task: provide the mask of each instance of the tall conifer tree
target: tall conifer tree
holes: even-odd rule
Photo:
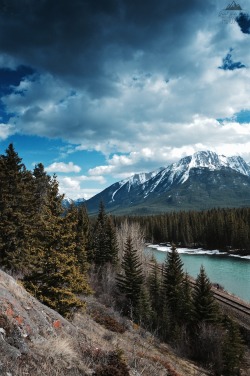
[[[165,300],[167,306],[171,314],[176,321],[181,320],[182,291],[183,287],[184,277],[183,268],[183,264],[177,251],[175,245],[172,245],[171,252],[168,253],[164,268],[163,275],[163,282],[162,286],[163,300]]]
[[[120,292],[124,294],[126,298],[126,302],[125,313],[130,315],[138,319],[139,313],[139,306],[142,289],[142,286],[144,281],[142,269],[142,266],[139,260],[139,257],[136,250],[133,247],[132,241],[131,237],[128,237],[125,245],[125,249],[121,265],[122,271],[117,278],[117,285]]]
[[[90,293],[90,291],[83,265],[79,266],[77,255],[78,253],[76,240],[77,214],[73,211],[63,216],[62,200],[63,196],[59,195],[58,188],[58,184],[55,175],[49,182],[48,190],[46,196],[45,205],[42,206],[42,212],[40,218],[40,229],[37,233],[41,251],[37,256],[34,267],[30,274],[24,278],[25,287],[30,291],[41,301],[65,316],[69,315],[74,309],[84,306],[83,302],[75,295],[81,293],[86,294]]]
[[[0,156],[0,178],[1,182],[0,187],[0,261],[2,265],[8,269],[17,270],[25,270],[28,259],[28,254],[32,241],[32,231],[34,204],[32,201],[32,176],[26,169],[20,158],[14,148],[13,144],[10,144],[6,151],[6,154]]]
[[[193,292],[193,317],[195,323],[208,322],[215,322],[217,319],[218,311],[218,307],[215,301],[212,291],[212,287],[209,279],[206,274],[203,266],[201,266],[199,274],[196,279],[196,283]]]
[[[93,252],[93,260],[96,265],[103,265],[108,262],[112,264],[116,264],[117,260],[118,248],[115,229],[112,222],[110,217],[107,216],[103,202],[100,203],[98,216],[95,224],[93,230],[92,246]]]

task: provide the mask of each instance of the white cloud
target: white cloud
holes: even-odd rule
[[[104,189],[103,186],[106,182],[105,178],[101,176],[96,176],[90,177],[82,175],[73,177],[69,176],[61,177],[63,176],[58,176],[57,179],[59,183],[60,193],[64,193],[68,197],[72,199],[83,198],[88,199],[94,195],[98,193]],[[99,185],[94,188],[89,186],[85,183],[88,183],[94,182]]]
[[[11,125],[2,123],[0,123],[0,139],[4,140],[8,138],[11,135],[15,133],[16,133],[15,127]]]
[[[46,166],[46,171],[56,173],[56,172],[61,173],[66,173],[73,172],[77,173],[81,171],[81,167],[80,167],[76,165],[75,166],[73,162],[66,163],[62,162],[55,162],[53,163],[47,167]]]

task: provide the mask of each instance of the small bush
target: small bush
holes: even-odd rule
[[[94,373],[93,376],[128,376],[130,375],[128,367],[122,357],[122,352],[121,351],[117,351],[113,352],[107,353],[106,364],[102,365],[100,365],[96,368]]]
[[[107,314],[103,312],[100,312],[96,310],[95,310],[91,312],[91,315],[94,321],[103,326],[107,329],[113,332],[119,333],[123,334],[125,331],[126,330],[124,326],[122,325],[117,321],[113,318]]]
[[[121,369],[116,368],[115,366],[107,365],[105,366],[98,366],[93,376],[126,376],[130,374],[128,373],[123,373]]]

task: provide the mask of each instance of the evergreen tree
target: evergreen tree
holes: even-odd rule
[[[192,291],[190,283],[188,274],[186,273],[184,278],[182,291],[181,298],[181,302],[180,306],[181,310],[181,321],[185,324],[189,324],[192,320],[193,307],[192,296]]]
[[[115,229],[112,223],[111,218],[106,215],[105,208],[103,202],[100,203],[98,216],[93,230],[93,238],[92,242],[93,256],[93,260],[96,265],[103,265],[108,262],[112,264],[116,264],[117,260],[118,248]]]
[[[73,227],[73,232],[75,233],[75,237],[74,241],[75,245],[74,251],[77,259],[77,263],[80,269],[83,274],[88,270],[89,266],[87,259],[87,253],[86,251],[88,239],[87,240],[88,234],[88,219],[87,214],[85,208],[81,206],[77,208],[73,203],[68,210],[67,215]]]
[[[75,295],[81,293],[87,294],[91,291],[88,285],[84,266],[78,264],[77,254],[79,255],[76,242],[77,236],[76,232],[77,218],[76,213],[72,211],[63,216],[62,197],[58,191],[58,183],[55,176],[49,182],[45,205],[41,206],[40,226],[37,232],[37,239],[40,250],[34,262],[34,266],[29,275],[26,276],[24,280],[25,287],[41,301],[65,316],[70,315],[74,309],[84,306],[84,303]]]
[[[223,375],[228,376],[238,376],[240,373],[240,368],[245,351],[243,341],[238,327],[236,323],[231,320],[227,320],[226,329],[226,334],[222,345],[223,359]]]
[[[29,251],[32,247],[33,225],[34,203],[32,199],[33,186],[31,174],[26,169],[21,159],[16,152],[12,144],[10,144],[6,151],[6,154],[0,156],[0,178],[1,182],[0,189],[0,261],[1,265],[8,269],[24,271],[27,266],[29,255]]]
[[[115,227],[114,228],[113,222],[110,216],[107,217],[106,225],[107,245],[106,253],[105,257],[105,261],[110,263],[114,265],[117,263],[118,255],[118,245]]]
[[[162,288],[163,298],[169,308],[169,310],[175,321],[181,320],[181,315],[182,293],[184,277],[183,268],[183,264],[177,251],[175,245],[172,245],[171,252],[168,253],[167,258],[165,262],[163,274],[163,281]]]
[[[193,317],[195,323],[208,322],[214,322],[217,320],[218,312],[218,307],[215,301],[212,291],[212,287],[210,282],[206,274],[203,266],[201,266],[199,275],[197,277],[195,286],[193,292]]]
[[[141,296],[142,287],[144,280],[143,275],[142,268],[137,251],[133,248],[132,241],[131,237],[128,237],[125,245],[125,249],[121,265],[122,273],[118,274],[117,279],[117,285],[120,292],[124,294],[126,298],[126,302],[125,313],[129,315],[138,319],[139,314],[138,310]]]
[[[160,312],[160,308],[162,303],[161,300],[161,281],[158,267],[157,262],[155,258],[154,257],[152,261],[153,263],[153,267],[149,275],[148,280],[148,284],[149,294],[151,302],[151,306],[152,308],[155,312],[157,317]]]
[[[103,202],[101,202],[100,205],[97,219],[95,225],[93,229],[93,237],[92,241],[93,255],[93,260],[96,265],[104,265],[106,260],[105,255],[107,251],[108,245],[108,241],[106,231],[106,224],[107,218]]]

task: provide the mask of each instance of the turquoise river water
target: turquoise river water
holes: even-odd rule
[[[183,270],[193,277],[196,278],[199,273],[201,265],[203,265],[207,275],[212,283],[219,283],[227,291],[241,298],[247,302],[250,302],[250,257],[246,258],[234,257],[223,254],[219,254],[218,251],[208,251],[200,249],[199,250],[191,251],[184,248],[177,249],[183,262]],[[148,251],[153,253],[158,262],[164,262],[170,248],[166,246],[151,245],[147,247]]]

